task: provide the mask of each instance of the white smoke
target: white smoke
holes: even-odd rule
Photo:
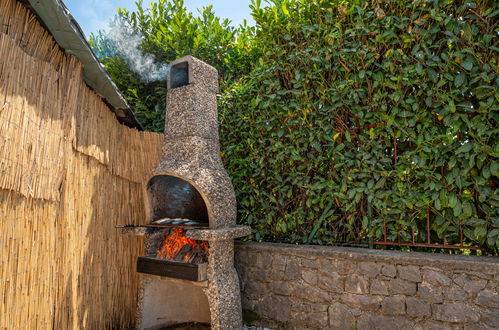
[[[133,72],[140,76],[141,80],[145,82],[162,81],[166,80],[169,68],[167,63],[156,63],[154,57],[149,54],[144,54],[139,48],[141,41],[140,36],[134,32],[131,28],[118,19],[115,19],[109,23],[109,28],[107,32],[107,36],[112,42],[116,51],[118,56],[122,58]]]

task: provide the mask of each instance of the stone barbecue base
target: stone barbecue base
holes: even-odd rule
[[[282,329],[497,329],[499,322],[499,258],[382,251],[378,250],[290,245],[263,243],[238,243],[236,245],[236,266],[241,280],[243,315],[251,314],[253,321],[248,323]]]
[[[244,226],[236,226],[236,201],[233,186],[224,168],[220,154],[217,113],[218,74],[216,69],[190,55],[170,63],[167,83],[168,89],[165,119],[165,132],[161,158],[144,187],[147,216],[147,224],[155,224],[159,221],[182,219],[181,223],[187,225],[192,222],[206,229],[192,228],[187,230],[184,238],[180,235],[167,237],[173,247],[170,251],[190,245],[191,249],[202,244],[194,242],[184,244],[186,239],[204,241],[208,250],[208,262],[196,264],[191,263],[189,258],[183,263],[166,262],[147,257],[139,257],[138,270],[143,273],[138,302],[138,328],[146,330],[154,330],[187,322],[197,322],[210,323],[212,329],[242,329],[242,323],[239,281],[234,266],[234,238],[246,236],[251,233],[251,228]],[[145,234],[145,244],[147,256],[155,256],[157,249],[154,243],[159,234]],[[176,279],[188,280],[192,283],[175,281]],[[187,324],[186,329],[196,326]],[[165,277],[158,280],[155,275]]]

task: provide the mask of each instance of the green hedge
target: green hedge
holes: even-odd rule
[[[383,238],[383,223],[387,224],[388,239],[396,239],[399,234],[404,241],[411,241],[411,228],[419,241],[426,241],[426,220],[430,218],[432,240],[457,245],[462,227],[466,244],[479,245],[496,253],[499,246],[498,196],[497,191],[499,167],[497,160],[499,153],[497,130],[499,93],[498,64],[497,4],[493,1],[323,1],[275,0],[264,8],[255,0],[252,5],[257,31],[255,45],[265,54],[252,72],[225,91],[220,100],[221,132],[224,162],[237,190],[240,221],[253,226],[253,239],[316,244]]]

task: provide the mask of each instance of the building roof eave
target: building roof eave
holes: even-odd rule
[[[61,0],[28,0],[29,4],[52,35],[60,47],[64,50],[66,54],[73,55],[79,59],[83,65],[83,74],[86,84],[101,96],[114,112],[119,122],[130,127],[143,130],[142,126],[135,116],[130,107],[112,79],[103,67],[89,45],[82,30],[67,8]]]

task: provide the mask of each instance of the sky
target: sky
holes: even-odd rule
[[[91,32],[107,28],[108,22],[116,13],[116,8],[125,8],[131,11],[136,9],[135,0],[63,0],[63,1],[83,30],[87,38]],[[185,0],[185,4],[188,10],[197,15],[197,8],[213,4],[213,9],[216,15],[222,18],[229,18],[235,26],[241,24],[245,18],[251,26],[254,23],[251,17],[249,8],[250,0]],[[144,4],[149,4],[151,0],[144,0]]]

